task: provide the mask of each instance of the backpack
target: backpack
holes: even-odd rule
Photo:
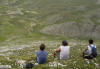
[[[91,54],[90,56],[88,50],[85,50],[83,53],[83,57],[87,59],[92,59],[93,57]]]
[[[35,65],[31,63],[27,63],[25,67],[26,68],[33,68],[34,66]]]
[[[90,54],[94,57],[98,56],[97,55],[97,50],[95,46],[91,47],[93,46],[90,46],[92,50],[92,54]]]

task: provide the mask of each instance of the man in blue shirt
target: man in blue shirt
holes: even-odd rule
[[[47,58],[47,52],[45,50],[44,52],[45,46],[46,45],[42,44],[40,46],[40,51],[37,51],[36,54],[36,60],[38,64],[42,64],[46,62]]]

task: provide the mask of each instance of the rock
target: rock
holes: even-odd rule
[[[97,20],[98,23],[100,23],[100,20]]]
[[[24,68],[26,64],[24,63],[27,61],[23,60],[18,60],[17,63],[19,64],[20,68]]]
[[[78,62],[76,61],[72,62],[75,64]]]
[[[12,68],[11,65],[0,65],[0,69],[8,69]]]
[[[55,62],[50,62],[49,65],[51,67],[57,67],[58,65],[57,64],[59,63]]]
[[[90,63],[88,59],[85,59],[85,60],[89,65]]]
[[[60,63],[59,64],[58,62],[58,66],[62,66],[63,67],[68,66]]]
[[[16,8],[15,12],[14,10],[9,10],[8,9],[7,14],[11,15],[16,14],[24,15],[24,14],[20,8]]]
[[[83,21],[83,23],[70,22],[61,24],[51,25],[53,26],[48,26],[41,30],[40,32],[42,33],[49,34],[58,35],[62,35],[68,37],[70,37],[81,38],[79,37],[84,38],[95,38],[100,39],[100,34],[99,36],[100,32],[99,29],[100,31],[100,25],[97,26],[93,23],[87,21]]]
[[[100,0],[95,0],[97,1],[96,4],[100,4]]]
[[[53,61],[55,62],[50,62],[49,65],[51,67],[55,67],[60,66],[64,67],[68,65],[66,65],[62,64],[58,62],[57,62]]]
[[[4,57],[9,61],[10,61],[12,60],[8,57]]]

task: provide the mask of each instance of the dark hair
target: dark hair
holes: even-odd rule
[[[63,40],[62,43],[63,46],[67,46],[68,44],[66,40]]]
[[[45,48],[45,45],[43,44],[40,45],[40,49],[42,52]]]
[[[89,39],[89,44],[93,44],[94,41],[91,39]]]

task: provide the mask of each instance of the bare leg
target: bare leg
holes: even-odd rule
[[[60,52],[54,52],[54,58],[56,58],[60,59]]]

